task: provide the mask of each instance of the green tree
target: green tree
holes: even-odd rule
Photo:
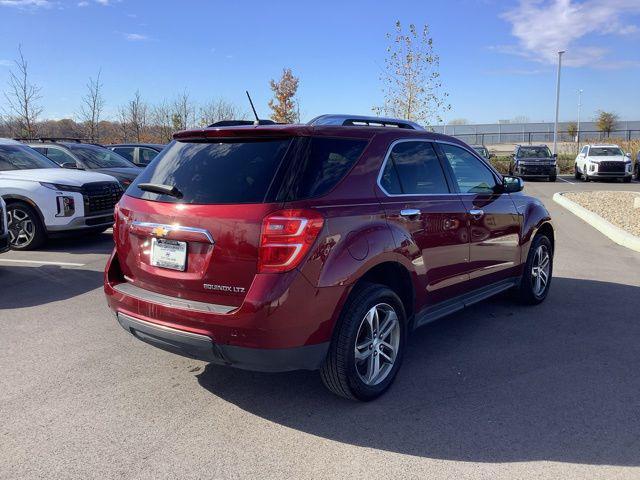
[[[577,124],[574,122],[570,122],[567,127],[567,133],[572,139],[576,138],[578,132],[577,128]]]
[[[446,101],[448,94],[441,91],[442,85],[440,80],[439,65],[439,57],[435,52],[433,39],[430,35],[428,25],[424,25],[419,32],[414,24],[410,24],[406,34],[399,20],[395,25],[395,33],[386,35],[390,43],[387,49],[384,72],[380,78],[383,84],[384,100],[384,105],[373,107],[374,112],[379,115],[384,115],[422,122],[428,125],[434,122],[442,123],[441,114],[451,108]]]
[[[618,120],[618,115],[613,112],[607,112],[601,110],[597,112],[596,122],[598,130],[605,134],[608,138],[612,130],[614,130]]]

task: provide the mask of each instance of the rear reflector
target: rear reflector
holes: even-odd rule
[[[266,217],[263,221],[261,233],[258,267],[258,273],[276,273],[285,272],[296,268],[312,246],[323,226],[324,220],[321,214],[313,210],[295,210],[291,209],[279,211]]]

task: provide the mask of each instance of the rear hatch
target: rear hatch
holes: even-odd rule
[[[323,224],[319,212],[292,209],[295,201],[323,196],[339,182],[355,164],[367,144],[367,139],[313,136],[309,127],[278,126],[211,130],[181,134],[159,154],[129,188],[120,203],[115,235],[121,268],[128,281],[142,288],[171,296],[230,306],[240,306],[258,272],[284,272],[296,267],[315,240]],[[274,266],[266,268],[270,261]]]
[[[271,212],[279,209],[282,203],[274,200],[271,189],[291,140],[286,138],[245,141],[199,142],[173,142],[132,184],[121,202],[116,239],[121,268],[129,281],[142,288],[173,296],[232,306],[240,306],[256,273],[262,219]],[[178,196],[143,190],[144,184],[171,185],[179,192]]]

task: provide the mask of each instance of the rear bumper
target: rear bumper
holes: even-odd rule
[[[312,285],[303,275],[296,271],[280,274],[257,274],[241,305],[231,306],[209,303],[171,296],[141,288],[123,279],[115,252],[106,266],[104,289],[109,306],[116,314],[121,325],[138,338],[165,350],[190,357],[245,369],[261,371],[282,371],[319,368],[326,354],[337,316],[349,290],[347,286],[325,287],[320,288]]]
[[[267,349],[247,348],[229,345],[217,345],[210,337],[147,322],[119,312],[116,317],[121,326],[139,340],[166,351],[180,355],[221,365],[226,365],[248,370],[270,372],[278,372],[303,369],[314,370],[319,368],[326,355],[329,346],[329,342],[313,345],[283,349]]]
[[[8,233],[6,234],[0,235],[0,253],[3,253],[9,250],[10,246],[9,241],[9,237]]]

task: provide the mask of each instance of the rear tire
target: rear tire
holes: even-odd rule
[[[7,211],[9,235],[11,249],[18,250],[31,250],[39,248],[47,239],[45,228],[38,214],[34,208],[23,202],[14,202],[7,205]]]
[[[541,234],[534,237],[528,255],[520,281],[519,285],[516,292],[518,298],[522,303],[532,305],[538,304],[546,299],[551,283],[553,270],[553,251],[550,239],[545,235]]]
[[[406,339],[406,315],[402,302],[396,293],[384,286],[377,284],[365,284],[357,289],[344,307],[337,323],[327,357],[320,371],[322,381],[328,389],[337,395],[351,400],[369,401],[379,397],[389,388],[396,376],[402,361]]]

